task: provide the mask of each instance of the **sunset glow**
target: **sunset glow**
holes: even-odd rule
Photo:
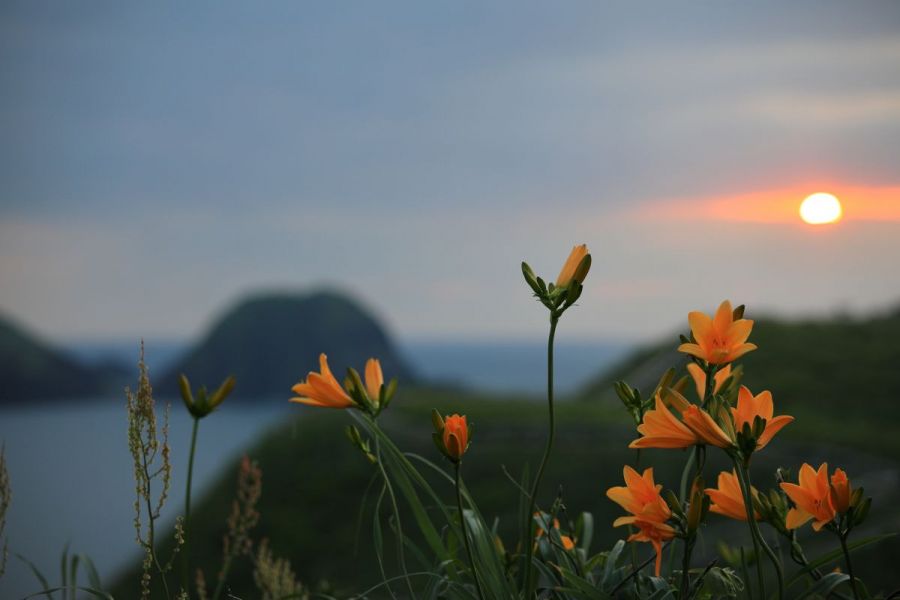
[[[836,183],[828,183],[829,193],[818,192],[810,195],[810,183],[747,193],[712,197],[663,199],[638,206],[629,212],[634,218],[643,220],[688,221],[716,221],[792,225],[818,224],[848,221],[855,223],[900,223],[900,186],[858,186]]]
[[[836,222],[841,219],[842,213],[842,208],[840,202],[834,195],[826,193],[814,193],[803,200],[800,206],[799,212],[802,219],[809,224],[818,225],[832,223]]]

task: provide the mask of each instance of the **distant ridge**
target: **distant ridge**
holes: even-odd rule
[[[793,407],[812,408],[837,416],[845,414],[848,408],[859,411],[865,410],[870,417],[896,419],[900,411],[900,306],[884,313],[864,318],[839,317],[793,321],[763,317],[756,319],[750,340],[760,348],[739,360],[747,370],[743,381],[756,393],[765,389],[771,390],[779,409],[788,411]],[[617,402],[612,386],[614,381],[621,379],[647,393],[652,389],[665,369],[676,366],[683,375],[687,357],[677,352],[677,334],[665,341],[640,349],[595,379],[582,393],[585,400]]]
[[[229,374],[234,374],[238,382],[233,396],[245,399],[268,397],[289,397],[291,386],[312,370],[318,370],[318,356],[322,351],[328,355],[330,367],[339,381],[343,379],[347,367],[354,367],[360,371],[369,357],[379,357],[386,378],[397,377],[407,380],[413,375],[384,329],[370,313],[349,297],[335,292],[322,291],[304,295],[285,293],[266,293],[253,295],[238,303],[214,324],[200,342],[184,354],[162,378],[154,378],[154,387],[162,393],[176,394],[177,376],[184,372],[194,385],[216,386]]]
[[[86,366],[64,352],[40,340],[38,336],[15,324],[11,320],[0,316],[0,406],[36,400],[80,398],[94,396],[107,395],[114,390],[120,391],[127,376],[127,369],[114,365]]]

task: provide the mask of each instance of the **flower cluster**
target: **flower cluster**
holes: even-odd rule
[[[756,551],[765,553],[777,574],[779,599],[784,595],[782,565],[761,534],[758,522],[767,523],[791,541],[792,555],[805,568],[805,559],[793,531],[810,520],[816,532],[826,527],[839,535],[846,553],[846,535],[865,518],[871,501],[863,498],[862,489],[853,490],[844,470],[838,469],[829,477],[827,464],[816,470],[804,463],[797,484],[782,481],[779,489],[763,495],[750,482],[751,455],[766,448],[780,431],[795,419],[789,415],[775,415],[774,397],[768,389],[755,394],[745,385],[740,384],[743,368],[733,366],[735,360],[758,348],[748,341],[754,321],[743,318],[744,306],[734,309],[726,299],[712,316],[697,311],[688,313],[691,337],[683,337],[678,351],[688,355],[687,375],[676,381],[672,372],[665,373],[650,402],[641,399],[639,391],[620,381],[615,388],[635,419],[639,436],[629,444],[629,448],[693,449],[684,471],[680,496],[667,496],[668,509],[664,507],[659,485],[653,485],[652,469],[647,469],[642,477],[629,467],[625,467],[626,487],[611,487],[606,494],[631,514],[614,521],[614,526],[628,524],[637,528],[628,541],[649,541],[655,548],[658,577],[662,541],[678,538],[685,540],[681,593],[693,588],[689,574],[690,555],[698,528],[708,511],[748,523]],[[735,469],[718,473],[716,488],[705,488],[703,470],[707,447],[721,448],[732,461]],[[692,403],[683,394],[688,378],[693,380],[698,400]],[[693,485],[689,495],[684,485],[693,472]],[[765,579],[760,569],[759,586],[764,586]],[[851,573],[849,582],[857,589]]]

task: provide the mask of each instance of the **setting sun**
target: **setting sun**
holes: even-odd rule
[[[814,193],[806,198],[801,204],[799,211],[802,219],[807,223],[817,225],[837,222],[842,217],[842,208],[840,202],[834,195],[826,193]]]

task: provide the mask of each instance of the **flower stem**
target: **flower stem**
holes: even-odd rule
[[[184,547],[182,550],[182,587],[185,593],[190,597],[189,589],[190,564],[190,527],[191,505],[192,476],[199,422],[199,418],[194,417],[193,423],[187,475],[185,508],[184,527]]]
[[[855,580],[850,554],[846,541],[848,531],[843,533],[839,534],[842,550],[844,554],[854,598],[859,600],[859,596]]]
[[[484,600],[484,597],[479,580],[474,559],[472,552],[468,535],[462,500],[461,487],[461,462],[455,463],[455,481],[457,504],[459,514],[461,530],[472,573],[479,599]]]
[[[546,446],[532,488],[530,496],[530,507],[526,517],[525,538],[523,542],[526,547],[526,557],[524,582],[526,597],[530,596],[533,549],[533,515],[536,510],[536,497],[553,445],[555,434],[554,393],[553,376],[554,361],[553,356],[555,335],[559,314],[554,311],[550,315],[550,329],[548,337],[547,364],[547,388],[549,419],[549,433]]]
[[[690,577],[689,572],[690,564],[690,560],[694,544],[694,540],[692,538],[684,539],[685,544],[684,548],[682,570],[681,586],[679,596],[683,600],[688,598],[688,593],[690,589]]]
[[[775,569],[778,582],[778,593],[777,598],[781,600],[784,595],[784,581],[782,568],[779,560],[761,534],[755,515],[752,499],[751,483],[746,463],[740,460],[735,460],[736,469],[744,500],[749,525],[755,548],[759,580],[762,597],[766,597],[759,550],[761,547],[772,563]]]

